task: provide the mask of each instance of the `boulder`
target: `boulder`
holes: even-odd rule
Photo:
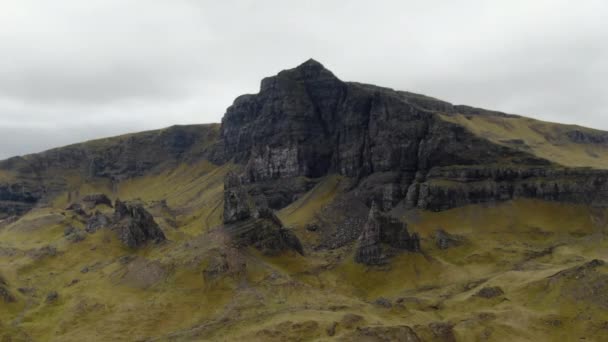
[[[149,242],[159,243],[167,239],[163,232],[155,221],[153,217],[149,212],[145,210],[141,204],[129,204],[117,200],[115,205],[114,222],[112,229],[116,231],[120,240],[127,246],[131,248],[137,248]]]
[[[111,221],[109,217],[102,213],[98,211],[96,211],[87,221],[85,230],[89,233],[94,233],[98,230],[104,227],[108,227],[110,225]]]
[[[16,301],[16,299],[11,293],[8,288],[8,283],[0,274],[0,299],[1,299],[6,303],[12,303]]]
[[[445,249],[461,245],[464,241],[464,238],[459,236],[450,234],[446,232],[442,229],[437,229],[435,232],[435,243],[439,249]]]
[[[59,297],[59,295],[56,291],[52,291],[48,293],[46,297],[46,302],[48,303],[52,303],[57,301]]]
[[[488,299],[497,297],[501,296],[505,293],[504,292],[500,287],[496,286],[492,287],[485,287],[478,291],[475,295],[475,296]]]

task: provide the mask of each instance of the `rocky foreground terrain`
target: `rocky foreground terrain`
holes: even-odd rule
[[[426,96],[364,84],[342,81],[314,59],[261,81],[260,93],[238,97],[227,110],[221,124],[181,126],[86,142],[0,162],[0,341],[317,341],[517,341],[572,340],[600,341],[608,339],[608,244],[605,238],[608,220],[608,133],[583,127],[550,123],[508,114],[452,104]]]

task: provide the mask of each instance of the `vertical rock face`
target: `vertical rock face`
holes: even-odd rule
[[[37,185],[26,182],[20,182],[9,184],[2,184],[0,181],[0,220],[12,216],[19,216],[31,209],[44,194],[44,190]]]
[[[224,182],[224,218],[223,220],[226,224],[244,220],[257,215],[253,202],[242,185],[240,178],[237,174],[231,171],[226,176]]]
[[[504,172],[517,175],[521,168],[552,169],[554,165],[529,153],[494,143],[473,134],[461,126],[441,119],[436,113],[474,113],[481,116],[484,112],[473,108],[457,106],[424,96],[364,84],[343,82],[313,59],[301,65],[263,80],[258,94],[241,96],[228,109],[222,121],[220,139],[215,156],[216,161],[234,160],[246,166],[244,177],[248,183],[257,183],[302,176],[314,178],[333,172],[363,180],[377,174],[392,174],[394,179],[387,183],[378,183],[368,189],[368,197],[380,201],[382,211],[387,211],[404,199],[409,207],[437,210],[473,203],[511,199],[519,196],[566,201],[579,201],[595,190],[587,186],[569,185],[569,180],[561,183],[563,190],[541,189],[539,184],[531,183],[518,187],[515,183],[525,179],[524,175],[506,180],[483,176],[484,170],[499,165]],[[471,180],[458,180],[454,188],[447,187],[445,182],[433,182],[448,178],[437,174],[449,174],[454,168],[466,169],[472,174]],[[588,171],[580,171],[580,176],[567,172],[567,178],[575,180],[590,176]],[[608,197],[608,187],[604,185],[601,197],[605,201]],[[477,176],[478,181],[488,182],[489,186],[473,183]]]
[[[277,75],[263,80],[258,94],[241,96],[228,109],[222,121],[221,144],[224,160],[233,159],[247,165],[247,177],[253,181],[299,176],[318,177],[330,172],[336,172],[349,176],[365,176],[375,172],[399,171],[414,174],[419,170],[427,171],[434,166],[478,164],[502,159],[506,155],[536,164],[547,162],[527,154],[491,143],[473,135],[460,126],[438,119],[434,114],[436,109],[455,110],[448,104],[422,96],[364,84],[342,82],[318,62],[310,60],[296,68],[283,71]]]
[[[359,263],[370,264],[379,264],[383,259],[380,235],[380,223],[378,219],[379,214],[375,202],[371,206],[367,222],[366,222],[362,233],[359,239],[359,245],[356,252],[355,261]]]
[[[139,247],[150,241],[157,243],[164,241],[166,237],[158,225],[154,220],[151,214],[144,209],[142,205],[138,204],[126,204],[117,199],[115,206],[115,221],[114,228],[117,232],[120,240],[127,246],[133,248]]]
[[[224,186],[224,230],[233,238],[237,245],[244,246],[253,246],[266,254],[276,254],[282,251],[289,250],[293,250],[303,255],[303,248],[299,240],[289,229],[285,228],[282,222],[271,209],[263,205],[259,208],[242,184],[239,176],[232,172],[226,175]]]
[[[420,243],[418,234],[415,233],[410,235],[405,224],[391,217],[385,216],[379,211],[375,202],[373,202],[369,213],[368,219],[361,234],[355,256],[355,262],[371,265],[380,264],[386,261],[386,257],[383,252],[383,244],[396,249],[405,250],[416,252],[420,250]]]

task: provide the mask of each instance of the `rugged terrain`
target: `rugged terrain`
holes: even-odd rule
[[[228,108],[221,124],[182,126],[86,142],[0,162],[0,338],[4,341],[148,340],[153,341],[211,340],[305,341],[310,340],[422,341],[519,340],[608,340],[608,278],[606,233],[608,192],[608,132],[539,121],[523,117],[444,102],[426,96],[358,83],[344,82],[313,59],[301,65],[263,80],[258,94],[242,95]]]

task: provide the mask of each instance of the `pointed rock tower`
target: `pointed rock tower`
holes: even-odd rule
[[[419,237],[417,233],[410,234],[405,223],[387,215],[382,214],[378,209],[376,202],[372,202],[369,214],[363,230],[359,238],[358,245],[355,256],[355,262],[371,265],[375,265],[384,263],[388,257],[389,252],[396,250],[406,250],[416,252],[420,251],[420,244]]]

